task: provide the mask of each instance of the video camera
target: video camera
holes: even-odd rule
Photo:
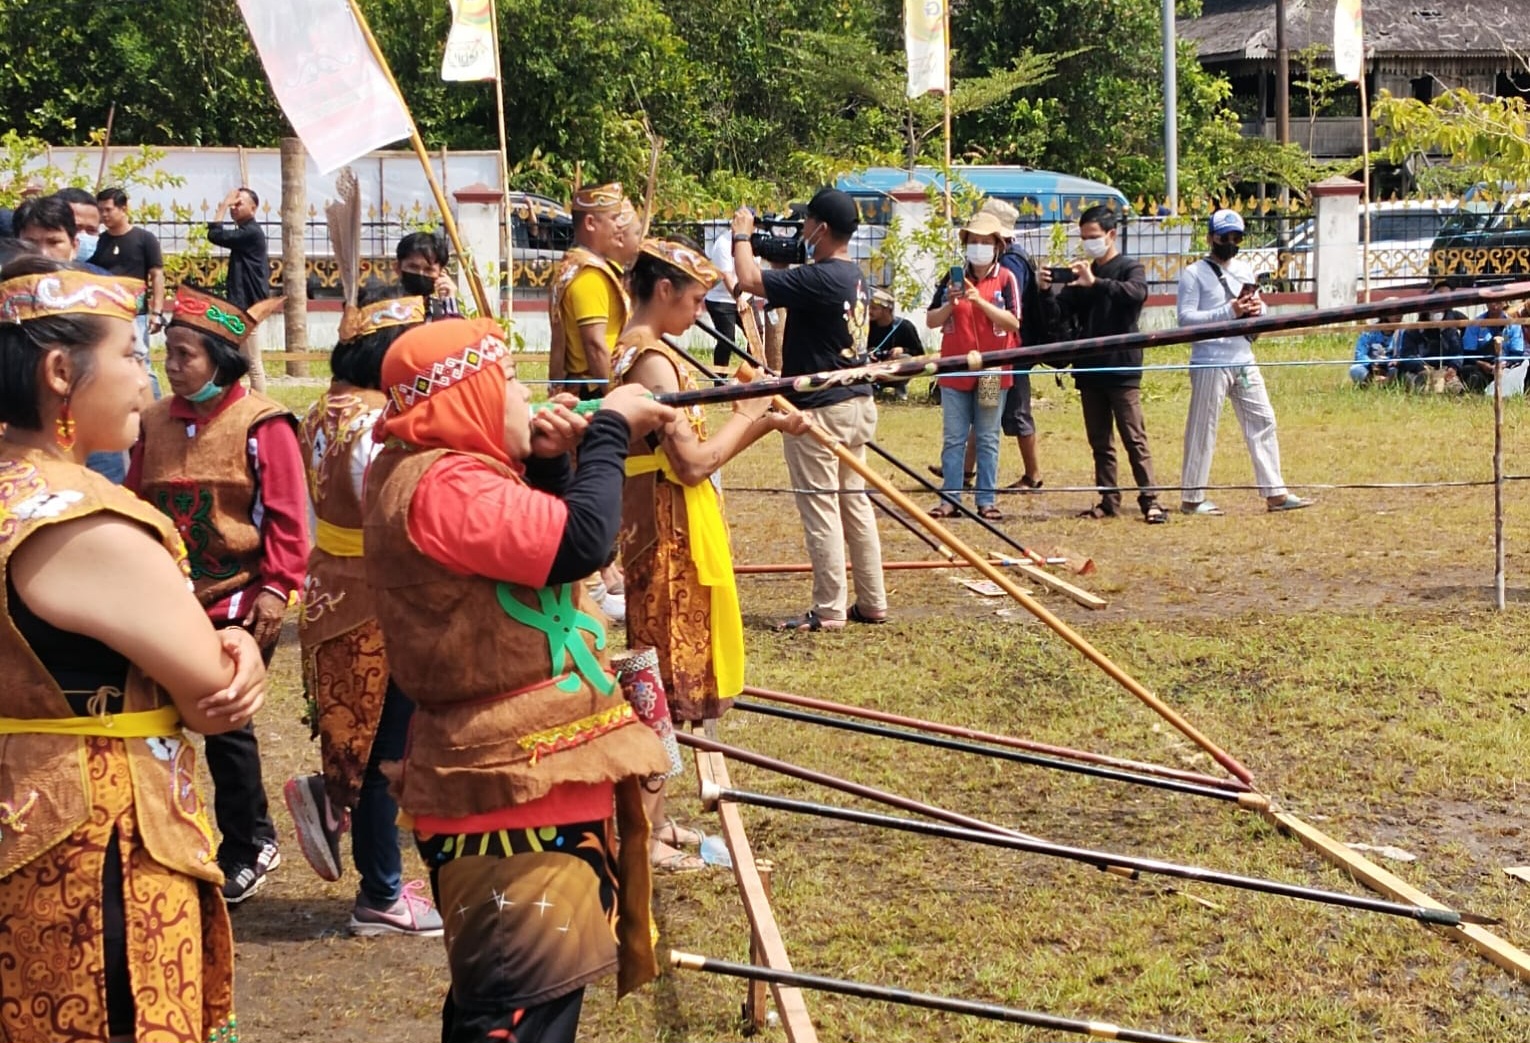
[[[757,218],[756,231],[750,236],[750,245],[754,255],[762,261],[779,264],[802,264],[807,262],[806,246],[802,237],[804,221],[794,213],[789,215],[765,215]]]

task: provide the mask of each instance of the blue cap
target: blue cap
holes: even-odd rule
[[[1218,235],[1234,232],[1241,233],[1245,232],[1245,225],[1241,216],[1233,210],[1224,208],[1214,212],[1209,219],[1209,229],[1211,234]]]

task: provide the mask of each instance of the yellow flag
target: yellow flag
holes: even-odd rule
[[[904,0],[905,28],[905,42],[908,70],[908,96],[915,99],[929,92],[946,92],[948,88],[947,31],[946,0]]]

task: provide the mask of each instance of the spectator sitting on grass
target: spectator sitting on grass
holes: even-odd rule
[[[1381,386],[1387,384],[1389,366],[1396,355],[1400,339],[1400,331],[1384,329],[1380,326],[1397,321],[1395,317],[1389,316],[1374,320],[1376,325],[1361,332],[1355,344],[1354,361],[1349,370],[1350,379],[1358,386]]]
[[[1429,324],[1444,321],[1464,321],[1467,317],[1456,309],[1443,312],[1431,310],[1427,305],[1417,313],[1417,326],[1402,330],[1392,369],[1394,376],[1400,377],[1408,388],[1442,390],[1451,377],[1456,376],[1462,353],[1462,336],[1460,327],[1442,327]],[[1440,292],[1449,288],[1447,283],[1439,283],[1431,292]]]
[[[1499,325],[1496,321],[1467,327],[1462,334],[1462,355],[1458,365],[1460,378],[1467,391],[1480,392],[1490,389],[1493,379],[1495,353],[1494,339],[1502,337],[1502,352],[1505,371],[1505,394],[1522,393],[1524,380],[1523,364],[1525,356],[1525,342],[1522,328],[1518,325]],[[1490,301],[1482,318],[1502,322],[1508,318],[1505,302]],[[1518,369],[1518,373],[1509,372]]]

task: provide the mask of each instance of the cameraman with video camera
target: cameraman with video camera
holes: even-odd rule
[[[864,275],[849,255],[849,243],[860,222],[854,199],[842,191],[824,187],[810,199],[802,222],[796,268],[761,270],[752,241],[756,224],[754,212],[741,206],[732,221],[732,246],[739,288],[786,310],[782,376],[793,376],[865,365],[864,348],[869,299]],[[879,536],[871,502],[863,493],[865,480],[809,435],[783,436],[784,451],[813,571],[813,605],[801,616],[784,622],[776,629],[802,631],[844,628],[846,620],[881,624],[887,617]],[[877,414],[870,385],[855,385],[787,396],[814,424],[863,460],[866,443],[874,439]],[[845,560],[847,543],[854,573],[856,600],[848,600]]]

